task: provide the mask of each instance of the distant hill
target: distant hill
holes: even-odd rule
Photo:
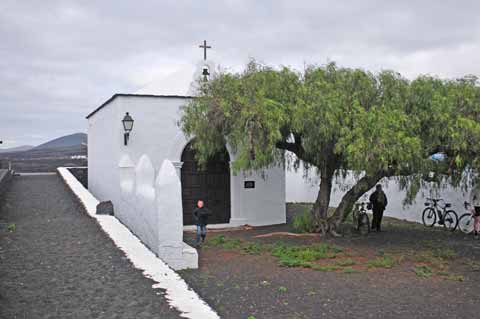
[[[0,149],[0,153],[7,153],[22,152],[30,150],[34,148],[34,146],[26,145],[22,145],[24,146],[20,146],[11,148]]]
[[[45,143],[31,149],[33,151],[52,149],[67,148],[84,145],[88,142],[87,134],[83,133],[77,133],[58,138]]]
[[[58,167],[62,166],[66,167],[75,166],[88,166],[87,157],[87,134],[82,133],[78,133],[61,137],[35,147],[29,149],[17,151],[10,149],[0,152],[0,168],[11,166],[16,172],[55,172]]]

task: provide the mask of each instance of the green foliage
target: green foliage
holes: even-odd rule
[[[391,268],[395,265],[395,261],[393,258],[386,256],[382,256],[384,257],[378,257],[374,259],[369,261],[367,265],[368,265],[368,268],[387,268],[387,269]]]
[[[352,266],[356,264],[356,262],[354,260],[350,259],[340,259],[335,262],[335,265],[343,267]]]
[[[316,244],[307,246],[298,246],[276,245],[272,250],[272,255],[279,258],[279,265],[287,267],[296,267],[313,268],[316,266],[310,262],[322,259],[332,258],[336,258],[336,249],[325,243]]]
[[[213,236],[210,240],[209,238],[208,244],[213,245],[211,246],[216,246],[223,245],[225,243],[226,239],[227,238],[223,235],[219,235],[214,237]]]
[[[424,266],[416,266],[414,269],[415,274],[420,277],[427,278],[432,276],[433,275],[433,271],[431,267],[423,265]]]
[[[208,245],[213,246],[220,246],[226,249],[233,249],[241,247],[242,243],[243,242],[239,239],[228,238],[223,235],[220,235],[213,237],[208,241]]]
[[[426,250],[415,253],[412,259],[417,262],[427,263],[433,265],[443,265],[448,261],[457,258],[457,253],[453,250],[449,248],[433,248],[435,249]]]
[[[343,272],[348,274],[359,273],[360,271],[355,269],[351,267],[345,267],[343,270]]]
[[[286,293],[288,290],[286,287],[282,286],[278,288],[278,292],[282,293]]]
[[[286,158],[296,168],[300,159],[317,174],[331,178],[348,170],[353,170],[359,178],[363,173],[372,178],[361,186],[362,193],[366,191],[382,177],[395,176],[406,191],[408,203],[421,188],[425,181],[433,181],[439,186],[447,183],[457,185],[466,184],[470,176],[477,176],[480,165],[480,90],[476,78],[471,76],[453,80],[445,80],[430,76],[421,76],[411,81],[392,71],[382,71],[376,74],[360,69],[342,68],[333,63],[320,66],[310,65],[302,72],[286,67],[276,69],[251,61],[241,73],[220,72],[208,82],[200,82],[196,98],[191,100],[183,109],[183,115],[179,125],[188,136],[195,136],[194,145],[199,163],[203,165],[227,144],[236,155],[231,164],[234,171],[266,168],[276,164],[283,164],[285,159],[283,151],[288,150],[297,156]],[[429,156],[437,152],[443,152],[448,160],[441,162],[430,161]],[[349,211],[350,205],[346,205],[343,214]],[[325,218],[326,209],[321,211]]]
[[[331,252],[335,254],[337,254],[342,252],[345,250],[341,247],[336,245],[331,245],[330,248]]]
[[[445,279],[448,280],[455,281],[459,281],[461,282],[465,280],[465,277],[462,275],[458,275],[452,274],[447,271],[439,271],[435,273],[437,274],[436,275],[440,276]]]
[[[449,280],[462,282],[465,281],[465,277],[462,275],[450,275],[445,277],[447,278],[445,279]]]
[[[248,242],[250,243],[246,243],[243,247],[243,249],[246,253],[251,254],[257,255],[263,252],[264,248],[260,243],[252,242]]]
[[[335,265],[321,265],[313,264],[311,268],[317,271],[321,271],[326,272],[336,271],[340,269],[340,267]]]
[[[309,210],[306,210],[302,213],[294,216],[293,221],[293,226],[295,230],[296,231],[300,233],[311,233],[315,231],[315,222],[311,213]]]
[[[455,259],[453,258],[457,257],[457,254],[453,249],[449,248],[438,248],[433,251],[433,256],[441,259],[448,260]]]
[[[16,225],[15,223],[11,223],[7,225],[7,231],[10,232],[15,232],[16,230]]]

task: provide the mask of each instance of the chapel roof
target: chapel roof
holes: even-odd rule
[[[92,112],[86,116],[87,120],[89,118],[106,106],[116,98],[119,97],[141,97],[164,98],[183,98],[187,99],[193,97],[196,90],[196,79],[201,77],[204,66],[207,65],[210,71],[214,73],[215,66],[214,62],[210,60],[206,60],[204,61],[199,61],[196,65],[192,64],[185,64],[178,67],[176,71],[165,76],[163,75],[158,77],[132,93],[119,93],[115,94]]]
[[[96,113],[105,107],[111,102],[118,97],[126,97],[157,98],[172,98],[189,99],[193,98],[193,96],[181,95],[164,95],[142,94],[134,94],[116,93],[110,98],[92,112],[85,117],[88,119],[91,117]]]

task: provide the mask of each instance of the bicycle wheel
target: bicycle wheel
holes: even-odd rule
[[[458,227],[460,230],[461,231],[466,234],[470,234],[473,231],[474,227],[474,220],[473,216],[469,213],[465,213],[459,218]]]
[[[451,210],[447,210],[444,217],[444,227],[449,230],[453,232],[456,228],[458,224],[458,217],[455,211]]]
[[[359,217],[358,224],[358,229],[361,235],[367,235],[370,231],[370,223],[368,215],[366,213],[362,213]]]
[[[435,225],[437,217],[436,214],[435,210],[431,207],[426,207],[428,208],[425,208],[422,214],[422,218],[423,224],[427,227],[432,227]]]

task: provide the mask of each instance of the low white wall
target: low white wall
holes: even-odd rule
[[[382,184],[388,199],[388,205],[385,212],[385,215],[411,221],[421,222],[421,214],[425,207],[424,204],[427,197],[440,197],[452,204],[452,208],[456,211],[459,216],[464,213],[463,203],[468,200],[469,194],[453,187],[446,187],[437,194],[433,194],[430,188],[422,188],[417,195],[413,204],[406,206],[402,205],[405,197],[405,191],[400,190],[398,183],[393,180],[383,180]],[[286,202],[315,202],[319,188],[319,178],[314,176],[307,179],[303,176],[303,170],[301,169],[296,172],[291,170],[287,170],[286,175]],[[343,180],[337,180],[332,191],[330,206],[336,207],[345,193],[354,182],[352,175]],[[372,189],[359,200],[366,201],[373,190]]]
[[[195,249],[183,243],[183,229],[181,191],[181,185],[174,166],[168,159],[164,161],[157,175],[150,159],[147,155],[143,155],[135,166],[131,159],[125,154],[119,164],[120,176],[119,187],[121,191],[121,196],[115,207],[115,215],[126,225],[154,252],[171,267],[175,269],[198,268],[198,255]]]
[[[96,207],[99,202],[66,168],[58,168],[58,172],[61,177],[74,194],[80,201],[84,207],[88,215],[97,221],[103,230],[113,241],[118,248],[121,249],[136,268],[142,270],[144,277],[148,278],[156,282],[151,289],[165,289],[165,294],[159,294],[163,299],[163,296],[170,306],[178,310],[183,318],[198,319],[218,319],[219,317],[215,311],[208,306],[186,283],[179,275],[158,258],[135,236],[121,223],[114,216],[104,215],[96,215]]]

